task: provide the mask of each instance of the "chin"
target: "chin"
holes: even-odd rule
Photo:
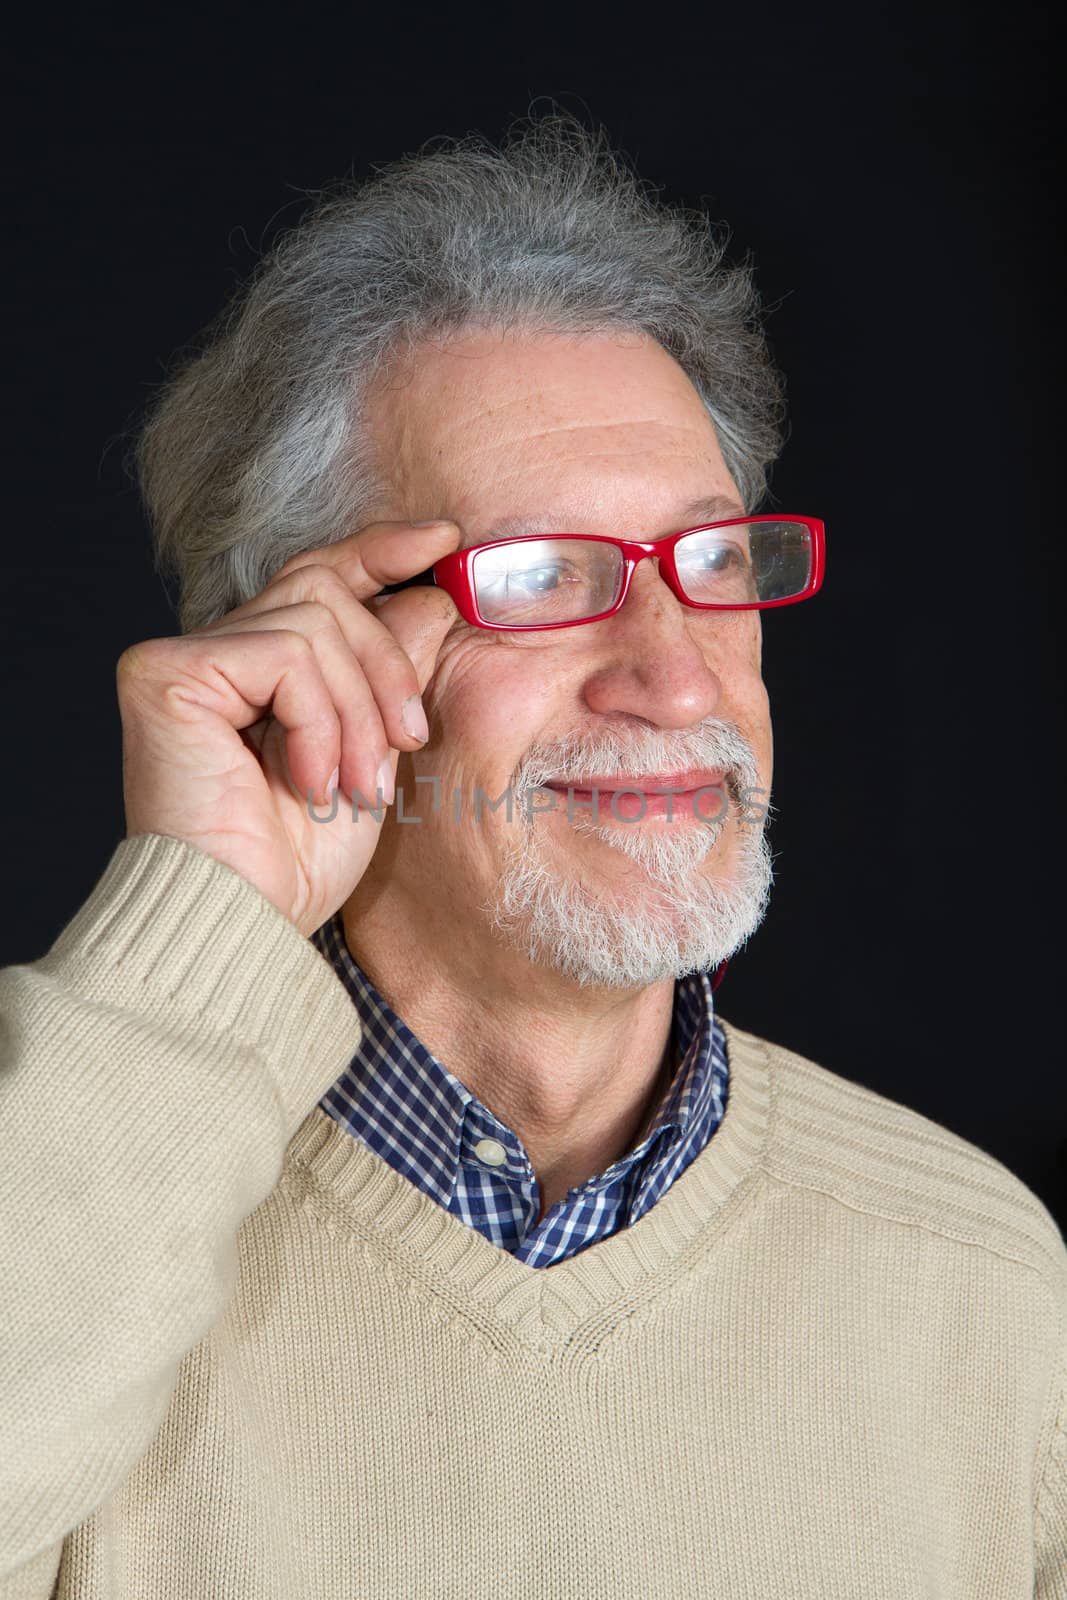
[[[678,888],[680,878],[713,873],[720,881],[733,876],[738,831],[727,822],[708,825],[690,818],[670,822],[658,817],[631,824],[575,822],[569,855],[579,854],[607,879],[623,884],[654,883],[670,893]]]
[[[727,822],[718,828],[687,824],[673,832],[660,826],[572,824],[584,838],[580,847],[560,854],[530,829],[502,870],[495,897],[484,907],[496,932],[513,948],[522,949],[535,964],[555,970],[578,984],[634,989],[717,966],[741,947],[764,919],[773,880],[772,860],[763,829],[740,832]]]

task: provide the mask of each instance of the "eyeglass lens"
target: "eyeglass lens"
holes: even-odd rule
[[[484,621],[513,627],[538,626],[593,617],[609,610],[620,594],[624,569],[622,553],[615,545],[591,540],[549,538],[490,546],[472,558],[471,569],[479,612]],[[810,530],[802,523],[775,520],[693,532],[675,546],[676,567],[684,594],[698,604],[739,605],[791,597],[805,591],[811,579],[813,552]]]

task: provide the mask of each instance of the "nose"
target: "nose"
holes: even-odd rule
[[[690,610],[677,600],[659,575],[657,561],[648,558],[637,566],[626,602],[614,616],[589,627],[596,658],[583,685],[583,697],[590,710],[600,715],[627,713],[663,729],[687,728],[714,714],[722,694],[722,684],[690,630],[688,617],[701,618],[703,634],[707,635],[709,614]]]

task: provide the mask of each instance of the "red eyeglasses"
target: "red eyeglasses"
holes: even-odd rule
[[[655,540],[636,541],[595,534],[534,535],[480,544],[445,555],[432,569],[433,580],[450,594],[463,618],[473,626],[500,631],[526,631],[579,626],[609,618],[624,605],[638,562],[651,557],[657,561],[660,575],[683,605],[703,610],[747,610],[792,604],[814,596],[822,585],[825,563],[825,524],[817,518],[765,514],[706,524]]]

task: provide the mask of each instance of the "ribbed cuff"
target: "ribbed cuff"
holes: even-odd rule
[[[290,1134],[348,1063],[361,1038],[358,1013],[339,976],[311,942],[247,880],[185,841],[157,834],[141,834],[121,841],[92,893],[36,966],[79,994],[116,1009],[170,1019],[182,1028],[232,1034],[237,1041],[260,1052],[273,1067]]]

